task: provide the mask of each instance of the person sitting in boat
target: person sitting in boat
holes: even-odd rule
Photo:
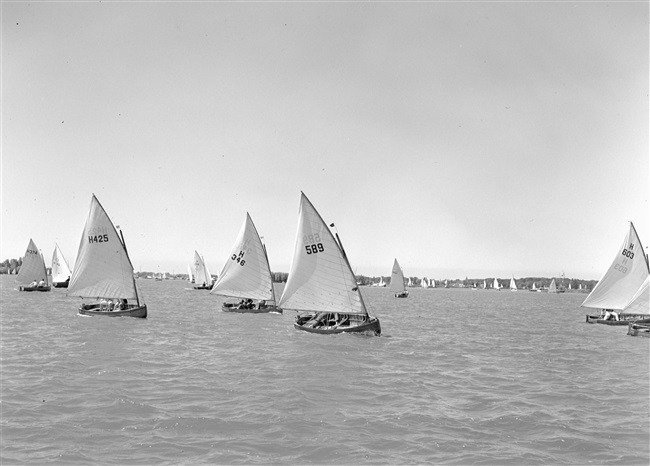
[[[603,312],[603,320],[608,320],[613,317],[617,322],[619,319],[619,314],[613,310],[609,309],[604,309]]]
[[[35,280],[28,286],[32,287],[36,287],[38,284],[36,280]]]
[[[45,279],[41,279],[41,281],[39,281],[38,286],[41,287],[45,287],[46,285],[45,281],[43,280]]]
[[[114,306],[113,310],[117,311],[122,310],[124,309],[122,301],[117,301]]]

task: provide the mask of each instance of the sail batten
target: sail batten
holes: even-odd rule
[[[282,308],[301,311],[336,312],[340,313],[368,315],[357,284],[355,276],[341,247],[319,214],[306,196],[302,192],[299,213],[299,218],[294,251],[288,279],[279,303]]]
[[[642,285],[650,273],[641,242],[631,221],[629,230],[613,261],[605,273],[582,304],[581,307],[601,309],[623,310]]]
[[[86,298],[137,299],[132,265],[121,238],[109,217],[95,196],[92,196],[90,210],[82,235],[77,256],[68,289],[68,295]]]

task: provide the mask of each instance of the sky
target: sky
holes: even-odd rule
[[[73,266],[93,192],[124,234],[135,271],[185,273],[195,250],[204,256],[213,274],[221,270],[248,211],[267,246],[272,271],[289,272],[302,190],[327,223],[334,222],[356,274],[389,276],[396,257],[408,277],[455,278],[560,276],[598,280],[609,266],[633,221],[646,251],[650,242],[649,175],[649,4],[645,2],[1,2],[1,260],[22,257],[32,237],[49,264],[56,243]]]

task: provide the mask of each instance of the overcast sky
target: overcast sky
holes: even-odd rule
[[[184,273],[197,249],[214,273],[220,271],[248,211],[267,244],[272,270],[288,272],[295,236],[300,195],[303,190],[326,221],[335,223],[354,269],[360,274],[389,276],[396,257],[407,275],[437,278],[555,276],[598,279],[608,267],[633,220],[646,250],[649,242],[649,2],[257,2],[249,3],[2,2],[2,259],[23,257],[31,237],[50,262],[55,242],[73,265],[93,192],[122,229],[136,270]]]

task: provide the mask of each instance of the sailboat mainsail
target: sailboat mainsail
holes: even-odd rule
[[[650,314],[650,275],[648,275],[639,289],[627,305],[623,308],[623,313],[628,314],[635,314],[646,315]]]
[[[193,272],[192,267],[189,263],[187,266],[188,272],[188,280],[190,283],[194,283],[194,274]]]
[[[67,287],[72,273],[58,245],[55,242],[55,247],[52,259],[52,280],[54,287]]]
[[[43,255],[37,247],[32,239],[30,239],[19,271],[15,280],[19,287],[19,291],[50,291],[47,278],[47,272]]]
[[[548,293],[556,293],[558,292],[556,283],[554,277],[551,281],[551,282],[548,289]]]
[[[510,281],[509,287],[510,291],[517,291],[517,287],[516,282],[513,275]]]
[[[629,230],[622,244],[616,254],[613,262],[585,300],[581,306],[589,308],[602,309],[622,310],[639,289],[650,273],[650,269],[639,238],[631,221]]]
[[[275,304],[275,293],[273,287],[272,276],[265,247],[248,212],[246,218],[242,226],[228,258],[211,292],[219,295],[263,301],[255,305],[244,303],[240,306],[234,306],[229,303],[224,304],[223,310],[243,312],[262,312],[279,311]]]
[[[204,259],[196,250],[195,252],[194,260],[195,282],[196,286],[193,288],[198,289],[212,289],[212,278]]]
[[[136,317],[146,317],[147,309],[145,304],[141,302],[136,286],[132,265],[122,235],[118,233],[108,215],[95,196],[93,195],[91,201],[89,214],[82,234],[78,252],[67,294],[84,298],[119,300],[117,310],[108,303],[105,307],[102,302],[91,305],[82,305],[79,312],[88,315],[109,315],[113,316],[126,315]],[[127,304],[124,300],[136,300],[136,304]]]
[[[381,331],[378,318],[369,316],[354,274],[340,242],[335,238],[322,218],[305,195],[301,193],[299,216],[294,252],[287,282],[279,303],[280,308],[309,312],[303,316],[299,315],[294,326],[300,329],[317,333],[362,332],[371,331],[378,335]]]
[[[497,278],[495,277],[493,284],[493,289],[498,290],[502,287],[500,285]]]
[[[421,279],[421,286],[424,288],[428,288],[430,285],[428,279],[426,277],[423,277],[422,281]]]
[[[408,296],[408,292],[405,287],[404,283],[404,279],[403,272],[396,258],[392,268],[390,286],[389,290],[394,293],[395,297],[404,297]]]

